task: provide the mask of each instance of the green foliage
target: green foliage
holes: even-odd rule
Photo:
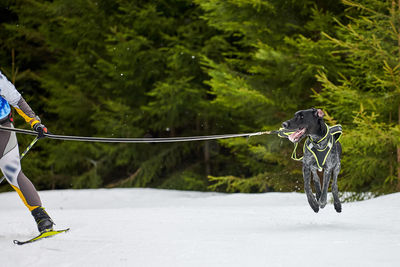
[[[313,105],[313,101],[310,97],[310,88],[319,84],[314,75],[325,67],[333,71],[339,66],[330,54],[327,42],[319,42],[323,30],[330,31],[333,27],[333,13],[340,9],[339,5],[331,4],[320,6],[315,5],[314,1],[249,1],[210,1],[196,0],[206,12],[203,16],[210,25],[224,32],[233,42],[235,48],[232,52],[224,54],[224,61],[220,62],[210,59],[205,59],[203,64],[211,78],[207,82],[214,97],[213,102],[220,113],[226,114],[225,123],[229,122],[233,131],[247,131],[260,128],[269,129],[279,128],[280,123],[296,111]],[[288,190],[297,190],[297,179],[293,179],[295,173],[299,176],[298,165],[288,160],[292,147],[288,142],[284,143],[276,138],[268,138],[268,142],[254,143],[239,139],[222,140],[219,144],[229,151],[229,156],[237,166],[222,171],[220,176],[214,175],[210,177],[210,182],[216,182],[209,189],[245,192],[256,192]]]
[[[169,179],[165,180],[160,186],[159,188],[168,189],[181,190],[185,190],[206,191],[207,189],[207,179],[203,175],[199,174],[198,168],[205,168],[202,166],[194,166],[184,171],[175,173],[171,175]]]
[[[344,129],[343,143],[344,155],[342,163],[343,169],[343,177],[339,184],[344,190],[359,192],[371,191],[377,193],[392,192],[396,190],[397,181],[396,172],[397,165],[396,158],[396,147],[400,146],[399,131],[399,125],[396,118],[399,108],[399,51],[398,34],[397,30],[400,23],[400,15],[398,3],[387,1],[361,1],[357,3],[350,1],[343,2],[350,7],[347,11],[349,15],[349,20],[347,24],[337,21],[336,38],[326,33],[325,35],[331,44],[332,50],[343,63],[339,78],[334,78],[322,70],[317,77],[324,88],[320,93],[315,93],[315,98],[330,111],[330,115],[342,124]]]
[[[167,1],[54,1],[50,2],[30,0],[11,6],[20,26],[10,23],[1,24],[11,33],[4,43],[13,48],[17,37],[39,44],[46,52],[43,64],[38,66],[40,90],[45,92],[41,108],[46,112],[42,119],[53,133],[92,136],[138,137],[145,136],[173,136],[177,134],[190,135],[202,130],[200,126],[205,116],[201,110],[206,109],[207,89],[203,85],[204,78],[198,58],[208,51],[217,52],[213,46],[224,48],[224,44],[216,38],[212,38],[214,30],[209,28],[199,17],[200,10],[188,1],[175,1],[173,6]],[[51,169],[51,175],[63,177],[63,183],[57,182],[57,187],[98,187],[110,184],[134,186],[158,186],[184,164],[183,155],[192,154],[194,161],[202,161],[200,150],[202,145],[183,144],[178,146],[108,145],[48,142],[44,149],[48,152],[46,161],[38,167],[42,176]],[[137,172],[136,180],[122,183]],[[29,59],[20,64],[30,64]],[[39,10],[40,16],[34,15]]]
[[[343,156],[340,189],[355,192],[371,191],[376,194],[395,191],[397,183],[396,149],[400,146],[398,120],[400,53],[398,34],[400,13],[397,2],[366,0],[355,2],[322,1],[236,0],[217,1],[205,0],[153,0],[149,1],[107,0],[48,1],[38,0],[20,1],[1,1],[0,6],[0,69],[10,78],[52,133],[89,136],[130,137],[169,137],[249,132],[276,129],[296,111],[318,105],[325,109],[329,124],[339,123],[343,125]],[[102,144],[42,140],[23,162],[24,170],[38,188],[87,188],[125,186],[236,192],[302,191],[301,163],[290,160],[293,145],[275,135],[202,142],[171,144]],[[30,137],[19,136],[21,150],[30,142]],[[22,119],[17,117],[17,127],[25,127]]]

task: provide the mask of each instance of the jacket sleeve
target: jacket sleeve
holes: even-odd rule
[[[26,122],[30,124],[32,128],[35,124],[42,122],[40,120],[40,119],[34,112],[30,107],[22,96],[21,96],[19,101],[18,102],[14,107],[18,113],[20,115],[24,118]]]
[[[0,84],[1,96],[12,106],[16,109],[16,110],[25,120],[28,123],[33,127],[36,123],[40,123],[40,119],[33,111],[22,96],[16,89],[14,85],[0,72]]]

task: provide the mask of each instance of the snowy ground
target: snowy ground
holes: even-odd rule
[[[0,194],[0,266],[171,266],[342,266],[400,266],[400,194],[394,194],[363,202],[345,203],[341,214],[336,213],[330,203],[316,215],[309,207],[305,195],[296,193],[241,194],[224,194],[141,189],[102,189],[94,190],[41,191],[42,200],[59,228],[71,227],[71,231],[53,238],[23,246],[13,245],[12,239],[27,239],[36,234],[35,224],[15,192]]]

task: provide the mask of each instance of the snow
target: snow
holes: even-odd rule
[[[400,266],[400,193],[385,196],[361,202],[344,203],[341,215],[335,212],[331,203],[316,215],[308,205],[305,195],[298,193],[230,194],[147,189],[99,189],[95,190],[65,190],[40,192],[43,203],[59,229],[70,227],[70,232],[32,244],[17,246],[12,243],[13,239],[25,240],[37,234],[36,226],[30,214],[14,192],[0,194],[0,266],[6,266],[191,266],[377,266]]]

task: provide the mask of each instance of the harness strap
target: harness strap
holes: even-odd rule
[[[296,153],[298,145],[298,143],[295,143],[295,146],[293,151],[292,154],[291,158],[294,160],[299,161],[300,161],[304,158],[303,157],[302,155],[299,159],[297,156],[297,153]],[[304,153],[304,146],[303,148],[303,155]]]
[[[342,129],[341,125],[337,125],[330,127],[327,124],[327,132],[325,136],[320,140],[317,143],[325,139],[329,136],[330,139],[327,144],[325,148],[321,150],[316,148],[313,143],[312,137],[309,137],[305,140],[303,148],[303,156],[306,149],[308,149],[313,155],[317,163],[319,169],[322,169],[322,167],[325,163],[326,159],[328,156],[334,144],[334,143],[338,142],[342,134]],[[300,161],[302,160],[304,156],[298,157],[297,154],[298,143],[295,143],[294,149],[291,157],[293,160]]]
[[[305,147],[308,142],[307,148],[312,154],[313,155],[315,159],[319,170],[322,170],[322,166],[323,167],[328,156],[333,146],[333,139],[334,139],[332,135],[330,135],[329,138],[328,142],[324,149],[319,149],[313,145],[310,139],[307,140],[305,144]]]
[[[292,130],[288,130],[283,128],[280,128],[277,134],[278,134],[279,137],[284,138],[289,138],[287,137],[295,132],[296,131]]]

